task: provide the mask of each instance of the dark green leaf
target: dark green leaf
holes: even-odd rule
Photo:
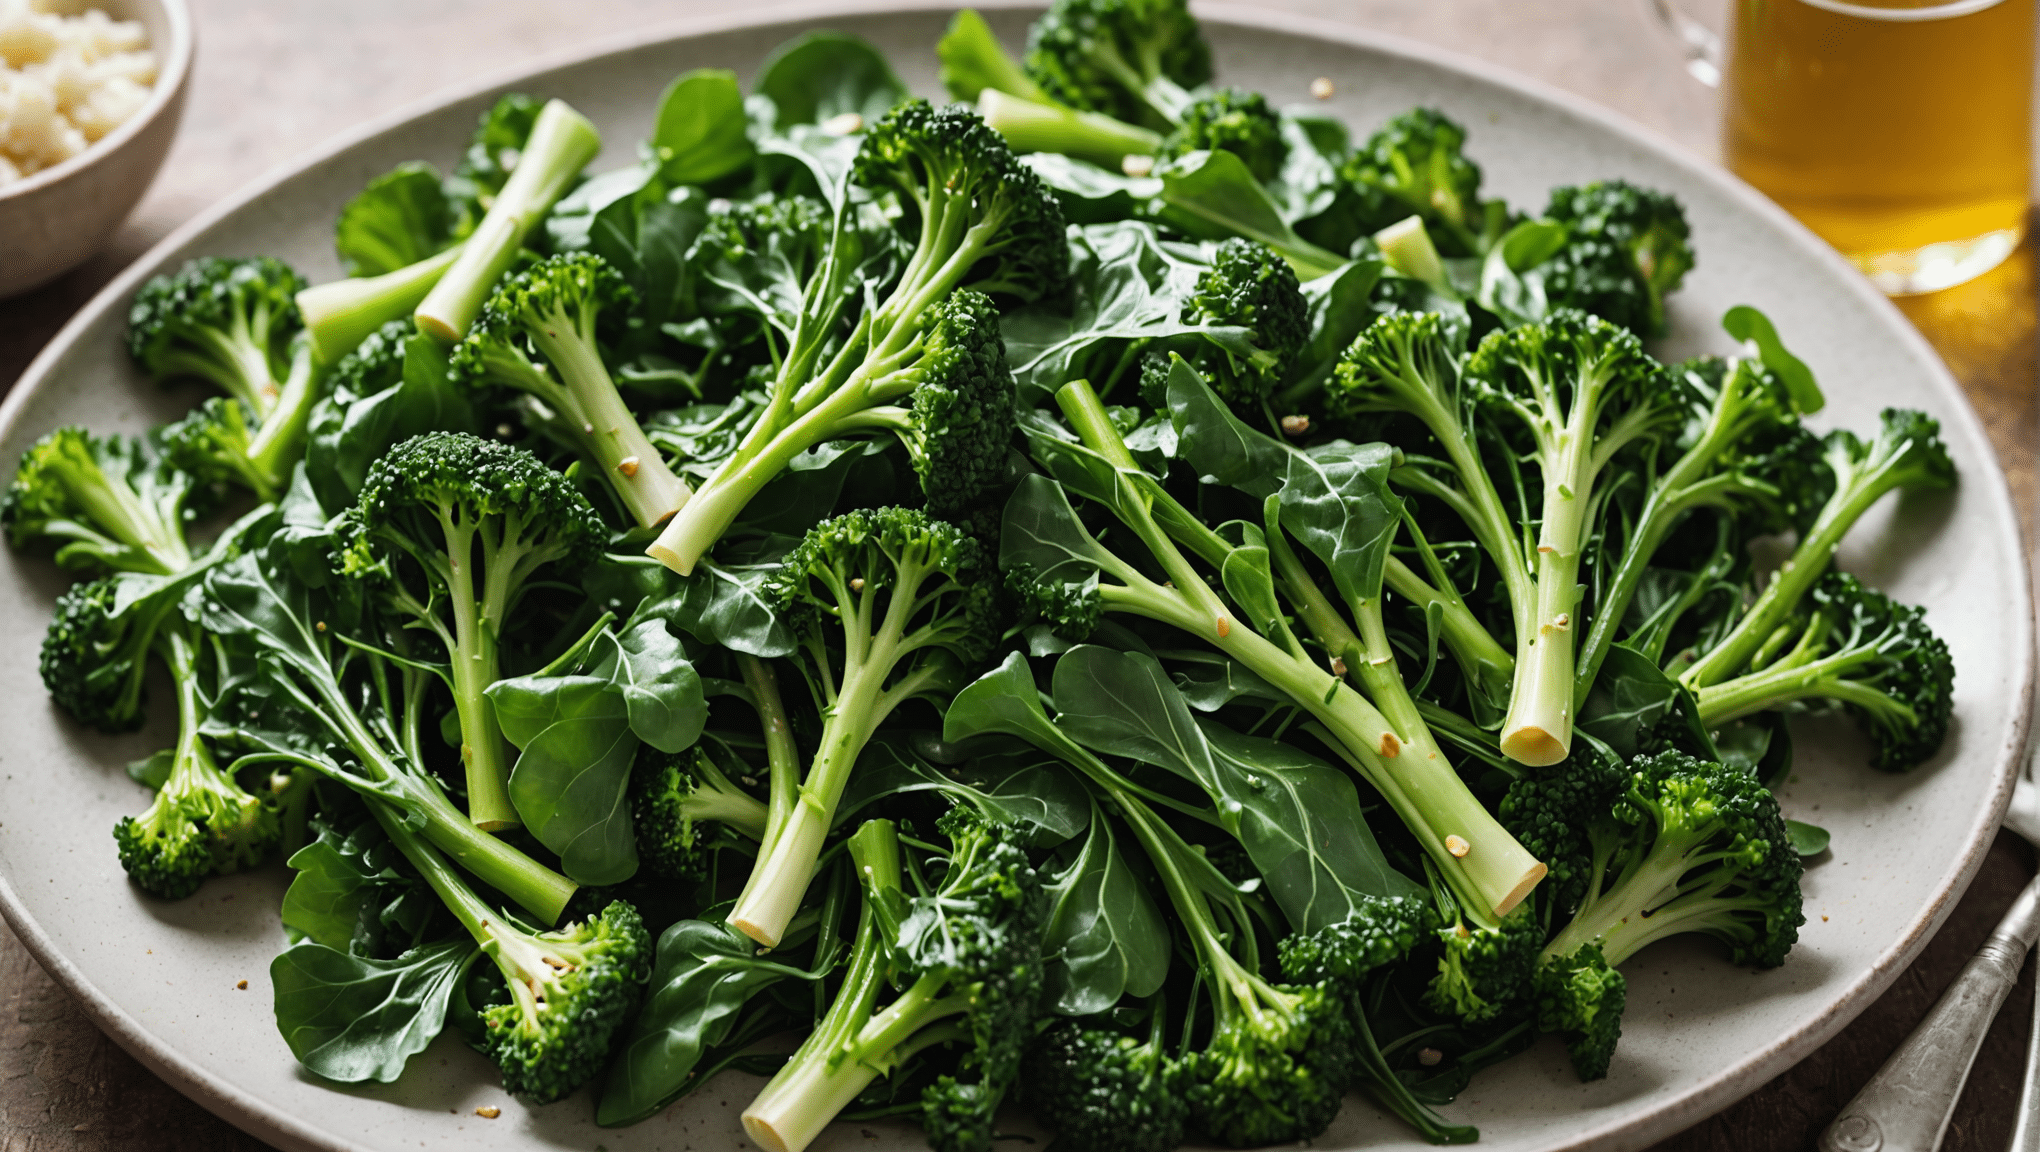
[[[1045,885],[1048,907],[1041,948],[1048,962],[1042,1004],[1063,1015],[1082,1016],[1105,1011],[1126,996],[1145,997],[1157,991],[1167,976],[1173,946],[1169,924],[1120,845],[1117,823],[1095,809],[1089,821],[1090,831],[1081,848]]]
[[[278,1029],[298,1061],[314,1074],[342,1083],[395,1082],[410,1057],[428,1046],[443,1027],[453,984],[476,945],[464,933],[460,938],[418,948],[390,961],[354,956],[309,939],[288,946],[270,965]]]
[[[1730,336],[1740,341],[1753,342],[1757,345],[1761,362],[1785,384],[1795,409],[1802,415],[1817,413],[1824,405],[1824,398],[1810,368],[1785,348],[1773,325],[1764,313],[1747,305],[1731,307],[1723,317],[1722,326]]]
[[[1153,177],[1128,177],[1058,153],[1038,151],[1021,159],[1058,198],[1067,222],[1079,225],[1113,225],[1144,214],[1147,205],[1162,193],[1162,181]]]
[[[930,791],[942,793],[957,803],[970,803],[998,821],[1016,824],[1029,830],[1025,840],[1032,848],[1056,847],[1083,831],[1090,816],[1090,800],[1083,786],[1057,760],[1032,751],[981,756],[952,773],[928,764],[901,740],[881,737],[866,747],[836,812],[835,823],[841,827],[866,806],[894,794]]]
[[[695,744],[706,722],[707,709],[701,680],[679,643],[660,619],[645,619],[634,624],[609,643],[616,653],[596,669],[596,676],[606,675],[625,701],[630,728],[639,739],[664,753],[677,753]]]
[[[698,69],[678,76],[662,96],[650,145],[665,179],[672,184],[705,184],[734,172],[750,161],[753,153],[743,95],[733,72],[719,69]]]
[[[811,32],[782,45],[762,64],[753,91],[771,99],[777,110],[776,126],[782,130],[799,124],[817,125],[846,114],[857,114],[865,126],[873,123],[893,107],[910,99],[911,93],[879,51],[860,38],[831,32]]]
[[[758,944],[725,923],[685,920],[668,927],[659,940],[649,992],[603,1083],[596,1119],[601,1126],[618,1127],[646,1120],[701,1084],[704,1057],[729,1037],[748,1004],[767,988],[791,978],[785,969],[758,956]]]
[[[1290,453],[1281,494],[1280,520],[1284,529],[1325,564],[1339,590],[1349,603],[1379,598],[1391,544],[1400,524],[1403,501],[1388,489],[1388,472],[1395,462],[1396,450],[1381,442],[1357,446],[1335,440],[1302,453]]]
[[[1173,361],[1166,384],[1168,404],[1178,436],[1178,456],[1196,469],[1204,482],[1234,487],[1260,500],[1280,488],[1294,450],[1241,422],[1193,368],[1179,358]]]
[[[452,241],[452,212],[438,171],[428,164],[412,160],[375,179],[345,205],[335,223],[335,247],[348,276],[371,277],[398,270],[438,253]]]
[[[608,678],[586,675],[547,677],[521,677],[497,682],[486,691],[505,735],[522,749],[509,780],[510,797],[530,832],[561,858],[561,872],[583,885],[617,884],[635,873],[638,863],[627,793],[639,740],[632,731],[627,703]]]
[[[1163,207],[1159,214],[1162,221],[1198,239],[1222,240],[1237,236],[1267,244],[1285,257],[1304,280],[1334,272],[1345,260],[1303,241],[1284,218],[1279,206],[1253,177],[1243,161],[1230,151],[1193,152],[1158,171]]]
[[[1789,840],[1795,852],[1804,859],[1816,856],[1828,849],[1832,835],[1827,829],[1797,820],[1787,819],[1785,823]]]

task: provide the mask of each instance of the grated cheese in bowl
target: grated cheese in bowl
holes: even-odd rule
[[[96,8],[70,17],[49,11],[46,0],[0,0],[0,187],[78,155],[142,109],[157,78],[157,62],[141,22],[116,20]]]

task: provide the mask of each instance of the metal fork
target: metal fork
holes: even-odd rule
[[[2021,893],[2004,918],[1924,1020],[1824,1132],[1818,1144],[1820,1152],[1934,1152],[1939,1147],[1983,1039],[2040,934],[2040,876]],[[2036,1017],[2013,1152],[2040,1152],[2040,1122],[2034,1114],[2040,1100],[2040,1019]],[[2029,760],[2026,775],[2019,780],[2003,824],[2040,847],[2040,786],[2033,783],[2034,764]]]

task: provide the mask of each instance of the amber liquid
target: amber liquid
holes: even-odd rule
[[[2035,0],[2009,0],[1970,14],[1930,20],[1891,21],[1828,11],[1798,0],[1734,0],[1726,63],[1724,147],[1729,166],[1865,268],[1882,257],[2004,233],[2016,244],[2029,200]],[[1932,1],[1859,0],[1860,6],[1882,9],[1932,8]]]

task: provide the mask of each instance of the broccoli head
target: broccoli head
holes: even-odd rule
[[[852,178],[873,190],[894,190],[919,209],[921,238],[906,276],[882,308],[888,328],[926,307],[959,285],[1030,300],[1057,297],[1069,279],[1069,258],[1063,214],[1055,196],[972,107],[956,103],[937,108],[921,99],[896,106],[868,129],[856,157]]]
[[[596,1076],[607,1063],[612,1041],[636,1008],[653,959],[653,944],[635,907],[617,900],[596,917],[555,931],[532,934],[517,929],[500,916],[486,922],[484,947],[504,976],[512,1000],[481,1012],[487,1030],[483,1050],[499,1066],[505,1090],[546,1104],[563,1098]]]
[[[176,274],[153,277],[138,291],[130,308],[128,348],[136,363],[157,380],[193,376],[211,381],[261,420],[277,406],[288,370],[287,344],[302,323],[294,297],[307,282],[284,262],[268,257],[237,259],[206,257],[187,262]]]
[[[1446,256],[1481,255],[1502,232],[1507,210],[1499,201],[1484,202],[1480,199],[1481,169],[1463,154],[1466,129],[1436,109],[1417,107],[1388,121],[1350,156],[1340,174],[1356,197],[1361,230],[1372,233],[1413,215],[1420,216]]]
[[[41,648],[40,669],[43,682],[57,704],[75,719],[101,732],[112,734],[137,730],[144,719],[144,689],[147,660],[162,622],[174,607],[174,601],[162,596],[149,596],[139,585],[115,576],[78,583],[60,596]]]
[[[170,774],[149,807],[141,816],[121,818],[114,830],[121,865],[140,888],[167,899],[181,899],[194,893],[209,875],[230,873],[254,866],[282,840],[282,827],[277,805],[242,788],[230,773],[220,768],[195,732],[176,752]]]
[[[1616,180],[1553,189],[1544,217],[1567,227],[1566,245],[1539,269],[1547,299],[1552,305],[1574,307],[1619,324],[1642,336],[1661,336],[1668,330],[1663,299],[1678,287],[1695,261],[1683,207],[1671,195]]]
[[[1216,330],[1245,329],[1244,342],[1231,332],[1177,337],[1143,356],[1139,386],[1143,402],[1164,411],[1171,352],[1181,356],[1228,403],[1254,416],[1284,382],[1309,335],[1308,305],[1292,267],[1267,245],[1234,238],[1216,246],[1210,266],[1200,273],[1183,309],[1182,320]]]
[[[1588,826],[1592,849],[1590,881],[1579,912],[1545,948],[1546,959],[1575,957],[1584,945],[1597,943],[1608,966],[1618,966],[1648,944],[1673,935],[1698,931],[1723,941],[1736,963],[1771,967],[1782,963],[1803,923],[1800,857],[1791,847],[1775,797],[1752,772],[1666,750],[1631,760],[1629,786],[1608,812]]]
[[[1280,120],[1263,94],[1235,87],[1225,87],[1192,102],[1185,111],[1180,124],[1164,138],[1156,152],[1157,160],[1178,158],[1194,151],[1228,151],[1238,156],[1257,180],[1265,183],[1277,177],[1289,150],[1282,137]]]
[[[1351,1076],[1355,1029],[1345,1000],[1322,984],[1275,985],[1250,976],[1213,992],[1220,1009],[1210,1042],[1186,1058],[1193,1077],[1188,1096],[1192,1120],[1198,1129],[1233,1148],[1252,1148],[1307,1139],[1323,1131],[1338,1113]]]
[[[1016,424],[1015,388],[993,302],[981,293],[963,289],[940,303],[927,332],[921,357],[909,371],[914,383],[906,408],[888,406],[867,410],[861,420],[896,431],[906,444],[932,515],[951,519],[968,514],[1005,473],[1006,457]]]
[[[1072,1152],[1170,1152],[1181,1144],[1187,1117],[1188,1067],[1169,1058],[1161,1043],[1165,1015],[1157,1007],[1151,1017],[1150,1036],[1144,1041],[1110,1028],[1085,1026],[1075,1020],[1062,1020],[1040,1036],[1028,1050],[1023,1072],[1027,1098],[1034,1111],[1054,1128],[1056,1146]]]
[[[1027,76],[1052,100],[1075,109],[1108,115],[1119,120],[1165,130],[1179,122],[1191,98],[1185,90],[1208,82],[1212,74],[1210,49],[1184,0],[1056,0],[1031,27],[1023,64]]]
[[[632,520],[642,528],[658,525],[688,500],[689,489],[670,469],[623,400],[605,364],[598,329],[606,313],[627,306],[634,294],[619,272],[599,255],[573,252],[544,260],[509,278],[488,299],[474,325],[452,354],[451,371],[456,378],[477,386],[498,385],[526,393],[546,409],[547,425],[562,429],[571,446],[595,466]]]
[[[597,514],[571,482],[524,449],[462,433],[436,432],[411,438],[393,448],[372,466],[343,528],[342,573],[365,581],[397,618],[438,636],[449,663],[466,769],[470,815],[483,828],[505,827],[519,822],[507,793],[508,757],[485,690],[499,677],[500,639],[532,578],[550,563],[586,560],[598,551],[607,535]]]
[[[1538,966],[1532,986],[1538,1030],[1563,1034],[1576,1075],[1584,1082],[1605,1077],[1620,1035],[1621,1016],[1626,1005],[1626,979],[1607,963],[1599,946],[1589,942],[1570,955],[1553,957]]]
[[[1750,673],[1705,687],[1697,694],[1701,724],[1712,729],[1749,713],[1805,701],[1830,701],[1839,704],[1859,722],[1876,747],[1872,766],[1889,771],[1907,770],[1932,757],[1943,743],[1952,718],[1954,667],[1946,644],[1925,624],[1924,609],[1902,605],[1845,573],[1827,572],[1810,592],[1810,608],[1796,632],[1787,632],[1757,651]]]
[[[668,880],[698,881],[708,877],[711,854],[738,835],[757,841],[764,837],[767,806],[729,780],[705,749],[698,746],[678,753],[663,753],[649,745],[639,746],[630,789],[636,841],[641,860],[650,873]]]

